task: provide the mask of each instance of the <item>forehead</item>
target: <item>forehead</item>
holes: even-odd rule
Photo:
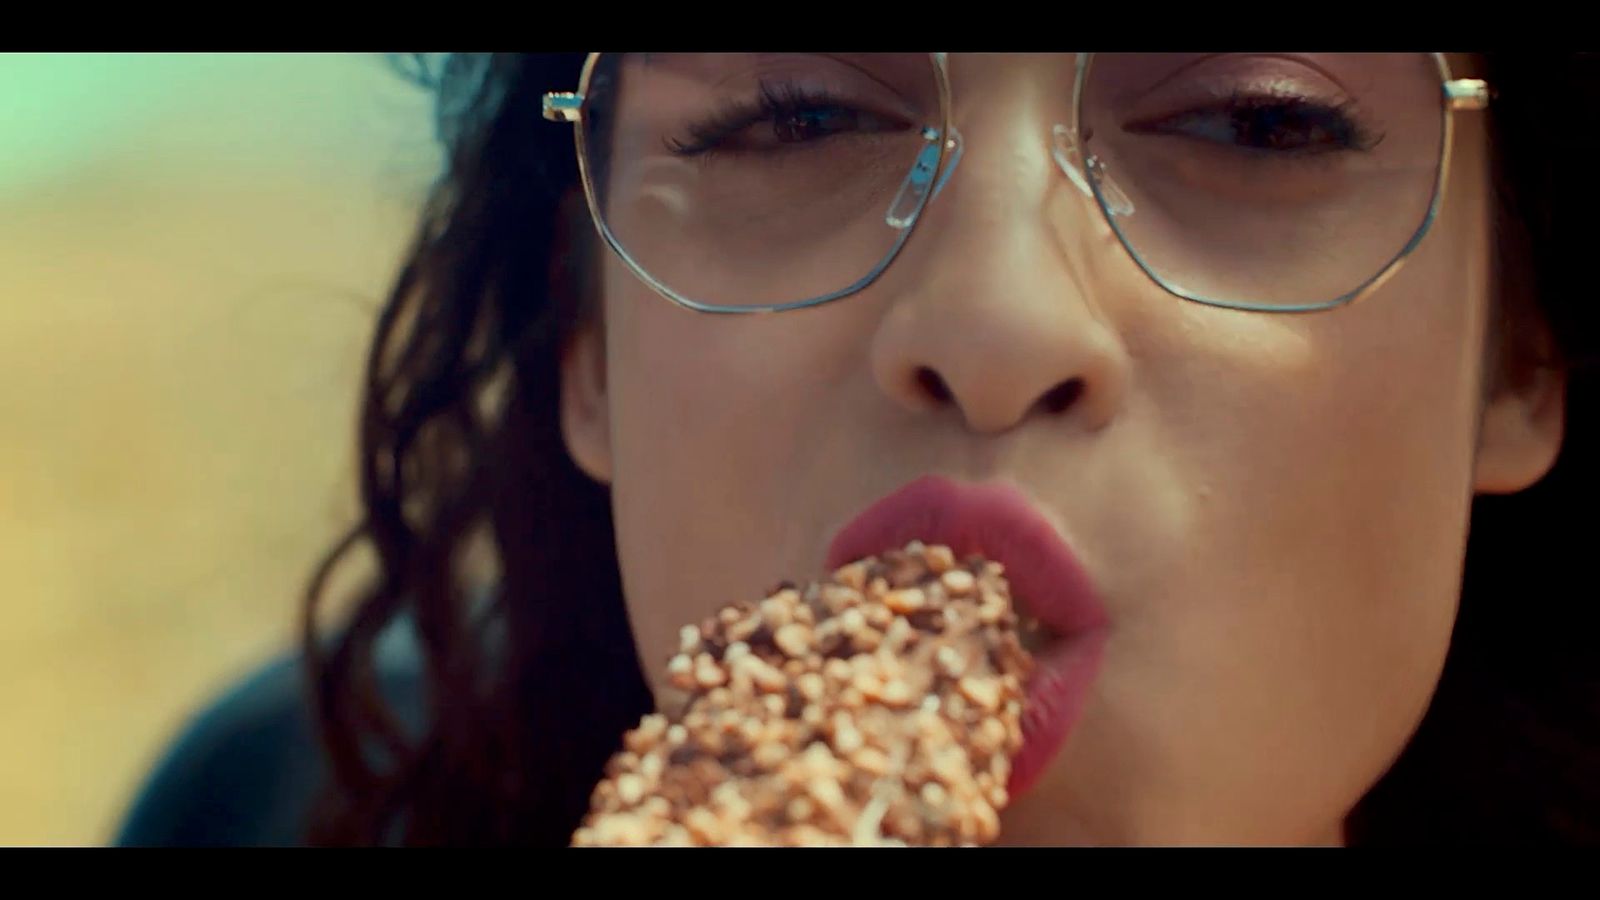
[[[929,56],[951,56],[947,53],[832,53],[818,54],[717,52],[713,53],[632,53],[624,56],[634,64],[673,71],[681,75],[711,80],[733,68],[761,67],[781,62],[787,58],[814,56],[827,56],[860,68],[879,69],[888,66],[904,74],[912,72],[920,74],[927,65]],[[1451,78],[1482,77],[1483,66],[1480,55],[1472,53],[1444,53]],[[1381,59],[1386,54],[1372,54],[1366,57],[1368,64]],[[1393,53],[1393,58],[1412,57],[1415,53]],[[1180,58],[1188,54],[1164,54]],[[1061,53],[1060,56],[1076,56],[1076,53]],[[1329,54],[1307,54],[1312,58]],[[1196,58],[1210,54],[1195,53]]]

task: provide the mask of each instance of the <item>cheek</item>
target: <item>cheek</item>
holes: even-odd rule
[[[1298,318],[1251,317],[1195,306],[1163,311],[1164,325],[1125,325],[1141,368],[1118,454],[1138,462],[1104,472],[1121,502],[1100,512],[1105,578],[1116,601],[1116,631],[1086,724],[1057,764],[1054,794],[1016,810],[1018,835],[1060,819],[1044,807],[1080,809],[1079,827],[1101,839],[1149,841],[1306,839],[1342,816],[1398,754],[1427,706],[1447,650],[1455,614],[1470,501],[1478,358],[1485,296],[1482,280],[1441,262],[1419,259],[1378,294],[1334,315]]]
[[[614,462],[613,503],[620,562],[630,615],[647,674],[656,681],[683,624],[697,621],[727,603],[754,598],[782,577],[796,577],[809,565],[807,535],[797,534],[793,523],[808,521],[807,476],[823,434],[817,427],[841,389],[844,353],[831,319],[821,316],[711,316],[684,310],[641,288],[624,272],[610,280],[607,326],[608,377]]]

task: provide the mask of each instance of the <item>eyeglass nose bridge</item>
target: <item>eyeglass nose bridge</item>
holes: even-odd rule
[[[1057,165],[1084,196],[1095,200],[1095,192],[1085,173],[1085,169],[1093,175],[1099,187],[1106,211],[1112,216],[1123,218],[1134,213],[1134,205],[1114,179],[1103,162],[1093,155],[1089,156],[1086,165],[1080,166],[1078,162],[1081,157],[1077,135],[1074,129],[1061,123],[1052,127],[1052,156]]]
[[[939,165],[941,144],[939,130],[929,127],[923,133],[925,143],[886,213],[885,219],[889,227],[899,230],[909,229],[916,220],[922,208],[938,195],[957,167],[963,155],[964,145],[959,130],[952,127],[948,138],[944,142],[944,148],[950,155],[942,173],[935,184],[933,179]]]
[[[911,228],[925,204],[936,198],[953,175],[963,156],[964,142],[958,129],[952,127],[945,143],[949,158],[935,184],[934,178],[939,162],[939,131],[931,128],[924,130],[925,143],[886,213],[885,220],[890,227],[899,230]],[[1099,186],[1106,210],[1111,216],[1126,217],[1134,213],[1134,205],[1114,179],[1103,162],[1091,155],[1084,167],[1076,161],[1081,158],[1074,129],[1057,123],[1052,129],[1051,155],[1058,167],[1086,198],[1096,200],[1096,194],[1085,173],[1085,169],[1092,173]]]

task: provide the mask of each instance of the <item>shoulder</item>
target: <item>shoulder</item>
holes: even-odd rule
[[[143,784],[113,840],[120,846],[289,846],[301,843],[306,818],[325,774],[307,699],[308,691],[300,652],[282,654],[214,696],[181,730]],[[401,618],[384,633],[376,654],[381,689],[407,725],[415,728],[421,720],[421,668],[409,621]]]

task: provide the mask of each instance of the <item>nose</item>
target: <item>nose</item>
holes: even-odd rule
[[[952,410],[975,432],[1000,434],[1030,419],[1067,420],[1094,431],[1111,422],[1124,400],[1129,365],[1126,349],[1095,301],[1109,288],[1102,275],[1113,238],[1096,208],[1064,177],[1049,125],[1016,110],[997,110],[988,122],[966,128],[960,174],[944,183],[897,263],[885,274],[883,287],[893,298],[879,323],[871,347],[873,375],[881,390],[906,409],[925,412]]]

